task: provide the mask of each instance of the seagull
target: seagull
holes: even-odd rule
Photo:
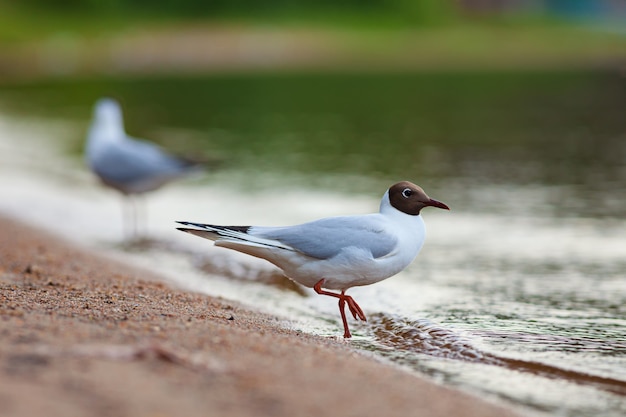
[[[133,197],[158,189],[168,182],[198,169],[199,164],[167,153],[156,145],[145,140],[133,138],[125,133],[121,108],[118,102],[110,98],[101,98],[95,104],[92,122],[88,132],[85,153],[86,160],[88,165],[104,184],[122,193],[131,203],[131,212],[133,227],[133,236],[137,231],[137,215]]]
[[[338,298],[345,339],[351,336],[345,312],[346,304],[355,320],[367,321],[361,307],[345,292],[351,287],[369,285],[386,279],[402,271],[415,259],[422,247],[425,239],[425,227],[421,214],[422,209],[429,206],[449,210],[447,205],[431,198],[418,186],[406,180],[391,186],[383,195],[378,213],[359,215],[330,217],[294,226],[278,227],[246,226],[223,226],[180,221],[176,223],[189,227],[176,229],[214,241],[215,245],[231,249],[266,260],[279,267],[288,278],[307,287],[314,289],[317,294]]]

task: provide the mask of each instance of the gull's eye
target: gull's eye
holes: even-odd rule
[[[412,195],[413,191],[409,188],[405,188],[402,192],[402,196],[405,198],[409,198]]]

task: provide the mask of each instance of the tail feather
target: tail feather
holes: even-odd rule
[[[220,237],[217,233],[204,230],[187,228],[177,228],[177,230],[192,234],[200,237],[215,241],[219,239],[220,239]]]
[[[192,234],[215,241],[224,238],[226,239],[247,240],[247,231],[251,228],[248,226],[221,226],[197,223],[179,221],[178,223],[187,226],[191,226],[195,228],[176,228],[178,230]]]
[[[222,226],[205,224],[179,221],[177,223],[187,226],[191,226],[196,228],[176,228],[178,230],[211,240],[218,242],[233,242],[245,245],[261,247],[270,247],[293,251],[294,249],[276,240],[268,239],[248,234],[252,226]]]

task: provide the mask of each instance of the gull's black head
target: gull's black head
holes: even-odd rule
[[[425,207],[430,206],[448,210],[450,208],[445,204],[431,198],[426,194],[422,188],[408,181],[402,181],[391,186],[388,192],[391,205],[398,210],[409,215],[419,215],[421,210]]]

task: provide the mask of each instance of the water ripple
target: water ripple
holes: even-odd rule
[[[370,321],[376,338],[383,344],[398,350],[424,354],[443,358],[470,361],[485,361],[484,354],[474,347],[469,339],[463,337],[455,332],[440,326],[426,319],[421,319],[414,321],[410,321],[403,319],[398,316],[379,313],[370,317]]]
[[[370,317],[371,328],[377,341],[384,346],[395,350],[447,359],[464,361],[504,367],[515,371],[524,372],[552,379],[560,379],[577,384],[588,385],[622,396],[626,396],[626,381],[591,374],[562,368],[543,363],[501,356],[486,352],[476,347],[472,341],[455,330],[446,328],[426,319],[410,320],[394,315],[379,313]]]

